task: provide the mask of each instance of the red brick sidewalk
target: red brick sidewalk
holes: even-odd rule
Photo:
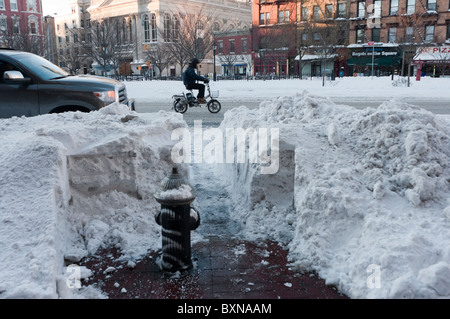
[[[154,252],[136,264],[134,268],[129,268],[126,264],[117,262],[112,252],[102,252],[100,257],[92,258],[82,264],[92,270],[94,274],[89,278],[87,285],[95,284],[112,299],[346,299],[347,297],[339,293],[335,288],[326,286],[323,280],[310,273],[300,274],[291,270],[287,264],[287,252],[274,242],[267,242],[261,245],[246,241],[233,240],[225,241],[215,239],[208,242],[192,245],[192,255],[194,267],[189,273],[182,275],[178,273],[171,275],[163,274],[157,264],[159,252]]]

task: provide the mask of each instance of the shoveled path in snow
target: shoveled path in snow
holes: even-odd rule
[[[192,249],[193,269],[186,273],[164,274],[158,266],[161,250],[151,252],[132,267],[120,261],[117,251],[106,250],[82,264],[92,270],[93,274],[87,284],[95,284],[111,299],[286,299],[339,299],[348,297],[341,294],[333,287],[327,286],[323,280],[313,273],[295,273],[289,266],[287,257],[288,251],[275,241],[252,242],[239,237],[240,223],[230,217],[231,204],[227,190],[215,177],[213,170],[215,166],[204,164],[190,164],[190,181],[198,196],[192,204],[200,211],[201,223],[198,229],[192,232]]]

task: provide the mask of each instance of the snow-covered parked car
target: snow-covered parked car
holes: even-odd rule
[[[78,111],[87,112],[96,110],[115,102],[127,105],[134,111],[134,99],[128,99],[125,85],[118,81],[98,76],[84,75],[72,76],[67,72],[42,57],[31,53],[7,49],[0,49],[0,118],[8,118],[14,116],[33,116],[43,114],[71,111]]]

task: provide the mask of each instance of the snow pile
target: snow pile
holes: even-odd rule
[[[151,249],[157,249],[160,243],[159,228],[154,221],[154,216],[159,206],[152,196],[161,181],[172,169],[170,151],[173,145],[171,138],[172,130],[186,125],[181,116],[164,112],[149,114],[138,114],[130,111],[123,105],[113,104],[97,112],[56,114],[27,118],[0,119],[0,143],[2,150],[0,157],[0,258],[1,262],[0,283],[0,298],[65,298],[82,297],[77,295],[78,289],[71,289],[67,281],[71,274],[67,266],[96,251],[105,244],[114,245],[120,249],[125,259],[134,260]],[[89,288],[83,292],[85,297],[103,297],[95,289]],[[88,272],[83,272],[82,276],[89,276]]]
[[[244,107],[228,111],[220,127],[279,127],[282,142],[295,147],[295,158],[287,163],[293,167],[291,174],[283,172],[261,178],[256,164],[236,164],[230,182],[232,187],[244,183],[238,190],[232,192],[235,205],[234,218],[245,223],[244,231],[249,238],[273,238],[285,241],[288,245],[293,266],[300,270],[316,270],[329,284],[333,284],[352,298],[450,298],[449,284],[450,262],[449,194],[450,122],[445,118],[395,100],[385,103],[376,109],[355,110],[303,92],[294,96],[282,97],[262,103],[259,109],[250,110]],[[295,175],[292,188],[278,187],[282,179],[290,180]],[[279,195],[284,196],[284,204],[274,201]],[[230,175],[230,169],[226,168],[224,176]]]

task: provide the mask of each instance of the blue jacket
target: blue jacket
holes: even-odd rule
[[[195,84],[197,80],[199,81],[203,81],[207,80],[206,78],[201,76],[196,73],[194,68],[190,66],[183,72],[183,82],[185,86],[192,85],[190,84]]]

